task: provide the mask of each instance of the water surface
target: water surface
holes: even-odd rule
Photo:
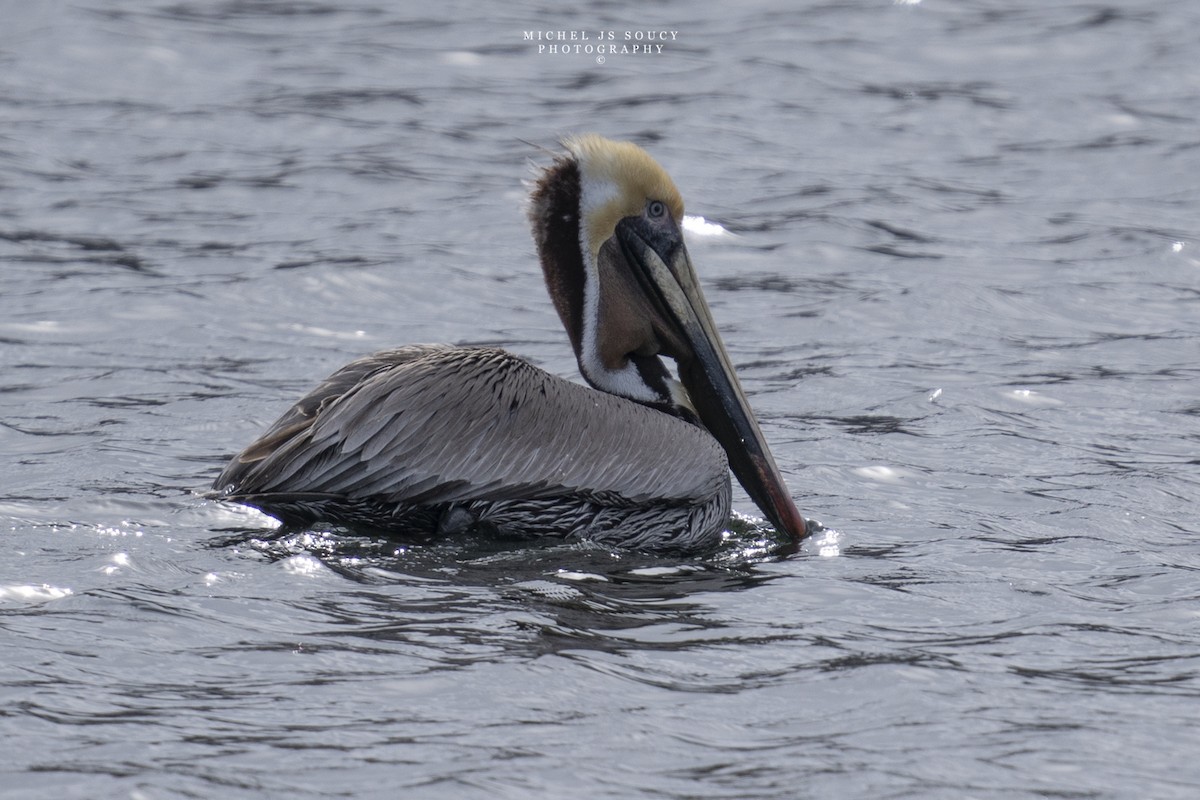
[[[1114,4],[1010,2],[607,4],[599,7],[453,2],[436,8],[352,2],[100,2],[7,4],[0,46],[0,503],[7,557],[0,568],[0,765],[7,797],[585,797],[1193,798],[1200,789],[1200,550],[1194,500],[1200,487],[1200,85],[1195,68],[1200,7],[1184,0]],[[559,135],[583,130],[640,142],[670,170],[693,213],[730,231],[689,245],[727,344],[801,510],[837,532],[784,559],[769,557],[749,522],[713,557],[671,560],[581,546],[496,548],[470,541],[418,547],[318,532],[273,539],[265,518],[197,498],[225,461],[321,377],[362,352],[417,341],[500,344],[559,374],[574,376],[574,360],[542,287],[522,213],[523,181]],[[539,54],[524,30],[679,31],[660,55]]]

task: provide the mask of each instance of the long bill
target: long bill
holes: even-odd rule
[[[753,414],[710,313],[679,232],[665,236],[630,218],[618,223],[616,235],[644,291],[651,295],[660,323],[655,325],[663,352],[676,360],[680,378],[701,420],[726,451],[732,471],[748,494],[777,530],[798,541],[807,534],[806,522],[796,507]]]

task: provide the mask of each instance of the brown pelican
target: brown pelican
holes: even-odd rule
[[[698,551],[717,544],[730,515],[730,466],[750,496],[778,530],[798,541],[807,532],[744,395],[700,289],[682,236],[683,202],[669,175],[638,146],[590,135],[565,140],[566,152],[541,173],[532,191],[528,213],[547,286],[590,388],[553,376],[502,350],[486,347],[412,346],[370,354],[341,368],[296,404],[222,470],[211,495],[257,508],[293,527],[318,522],[422,534],[446,534],[471,529],[523,537],[575,535],[609,545],[660,551]],[[659,356],[675,359],[677,381]]]

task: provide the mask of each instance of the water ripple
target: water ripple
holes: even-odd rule
[[[153,6],[124,1],[12,6],[0,59],[0,261],[0,446],[5,447],[0,513],[7,553],[0,575],[0,735],[11,742],[5,786],[14,796],[765,797],[1194,797],[1200,783],[1191,759],[1200,664],[1197,528],[1197,254],[1195,3],[1178,0],[1121,4],[780,4],[596,7],[573,19],[457,0],[437,11],[355,2],[174,2]],[[752,520],[737,520],[725,546],[707,559],[664,559],[579,545],[402,542],[323,531],[279,533],[265,518],[198,499],[222,463],[315,381],[360,353],[414,341],[494,342],[569,377],[577,370],[539,276],[522,213],[523,179],[561,134],[593,130],[643,143],[670,169],[693,214],[729,233],[688,239],[702,282],[766,435],[802,509],[833,526],[788,555]],[[523,31],[546,27],[678,30],[678,45],[651,60],[538,55]]]

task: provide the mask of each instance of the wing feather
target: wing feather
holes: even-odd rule
[[[528,500],[573,495],[604,497],[615,503],[690,504],[708,499],[729,479],[724,454],[707,431],[661,412],[557,378],[499,349],[417,346],[377,353],[346,365],[297,403],[229,465],[214,484],[226,497],[321,494],[412,506],[474,500]]]

